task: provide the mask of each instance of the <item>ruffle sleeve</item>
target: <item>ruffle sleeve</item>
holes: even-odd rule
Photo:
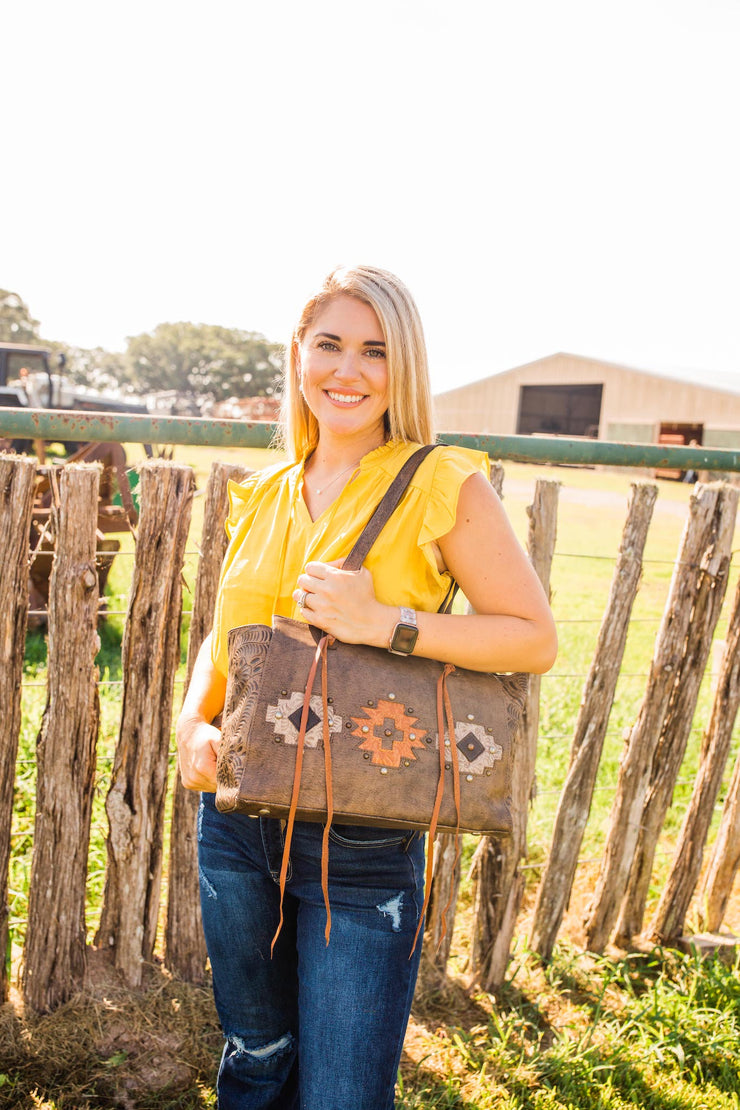
[[[294,464],[286,463],[279,463],[255,471],[240,482],[229,480],[227,486],[229,502],[229,511],[225,524],[228,539],[232,540],[240,525],[254,515],[258,504],[265,495],[274,496],[287,472],[291,470]]]
[[[258,470],[240,482],[229,479],[227,486],[229,505],[229,510],[225,525],[227,536],[231,540],[238,525],[247,511],[254,494],[260,475]]]
[[[429,560],[436,560],[427,546],[447,534],[455,524],[460,489],[469,476],[479,472],[488,478],[490,474],[490,463],[486,453],[458,447],[445,447],[434,452],[436,464],[417,542]]]

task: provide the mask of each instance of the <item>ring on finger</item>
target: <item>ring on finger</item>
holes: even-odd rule
[[[305,606],[307,597],[307,590],[301,590],[297,599],[297,603],[298,607],[302,609]]]

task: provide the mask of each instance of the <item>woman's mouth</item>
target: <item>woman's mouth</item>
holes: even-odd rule
[[[326,389],[325,394],[335,403],[348,406],[356,404],[364,400],[365,395],[357,393],[341,393]]]

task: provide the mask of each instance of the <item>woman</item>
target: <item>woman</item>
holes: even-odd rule
[[[289,345],[284,385],[283,438],[290,462],[262,470],[230,490],[229,545],[221,576],[213,631],[200,652],[177,729],[183,784],[203,791],[199,819],[199,854],[203,918],[219,1014],[226,1039],[218,1080],[220,1110],[388,1110],[393,1107],[395,1081],[417,973],[420,946],[408,957],[423,901],[423,837],[416,833],[337,825],[332,828],[329,882],[333,926],[329,946],[324,943],[324,904],[321,887],[321,825],[295,823],[284,908],[285,922],[270,959],[270,946],[278,920],[282,829],[280,821],[219,813],[213,804],[219,731],[211,723],[225,704],[228,629],[250,623],[270,624],[273,613],[306,620],[345,642],[389,647],[483,671],[546,671],[555,659],[556,637],[547,599],[487,479],[487,457],[464,449],[439,448],[423,461],[402,501],[357,574],[343,571],[342,563],[390,482],[417,445],[433,442],[430,392],[422,328],[414,302],[398,278],[375,267],[335,270],[306,305]],[[455,616],[437,612],[454,576],[476,613]]]

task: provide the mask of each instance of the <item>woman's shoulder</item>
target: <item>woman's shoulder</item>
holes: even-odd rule
[[[466,477],[473,473],[480,471],[487,476],[490,469],[488,456],[483,452],[461,447],[440,443],[424,458],[414,475],[411,484],[419,488],[430,488],[435,484],[454,479],[458,475]],[[395,440],[389,442],[368,457],[370,459],[377,455],[378,462],[389,475],[395,476],[410,457],[424,445],[415,442]]]
[[[422,464],[417,472],[419,485],[430,492],[456,494],[461,484],[474,473],[481,473],[488,477],[490,473],[490,462],[486,453],[462,447],[443,444],[438,444]]]
[[[473,475],[481,473],[488,479],[490,472],[489,458],[485,453],[455,446],[440,445],[424,461],[419,469],[418,478],[423,514],[419,535],[419,542],[422,546],[447,534],[455,526],[458,501],[463,484]]]

